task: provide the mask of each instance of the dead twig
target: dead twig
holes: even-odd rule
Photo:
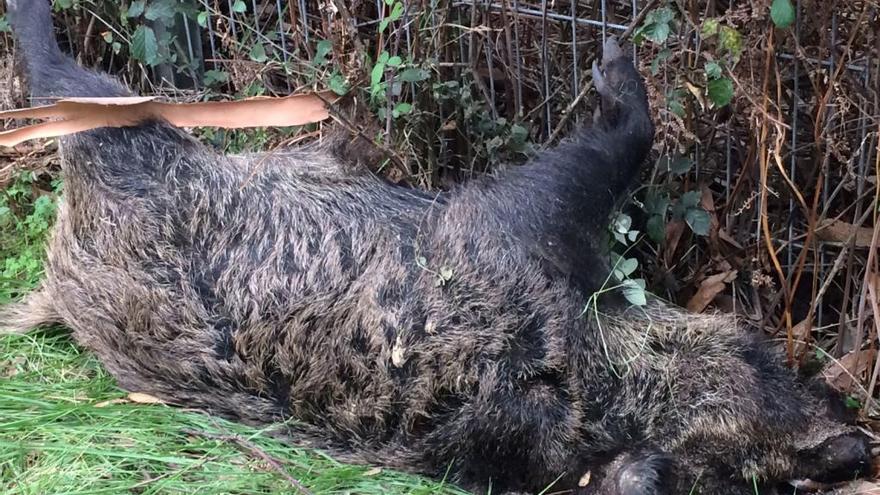
[[[185,428],[181,430],[184,434],[231,444],[253,458],[259,459],[267,463],[270,467],[284,478],[299,492],[304,495],[314,495],[303,484],[289,474],[283,466],[283,462],[266,452],[258,446],[246,439],[237,435],[215,433]]]

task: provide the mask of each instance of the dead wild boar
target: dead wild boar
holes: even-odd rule
[[[0,327],[12,332],[58,322],[70,328],[76,341],[97,355],[123,388],[246,422],[264,424],[296,419],[284,434],[293,441],[327,450],[340,458],[440,476],[450,467],[456,483],[476,492],[537,491],[551,484],[588,494],[627,495],[703,493],[721,495],[774,493],[790,479],[843,480],[864,472],[870,461],[867,440],[833,414],[833,399],[782,366],[780,356],[727,315],[694,315],[659,301],[632,308],[617,291],[604,291],[610,265],[598,243],[613,205],[633,181],[652,144],[654,132],[642,78],[613,39],[605,45],[601,67],[594,68],[594,81],[601,98],[601,113],[595,124],[529,162],[435,195],[390,185],[320,143],[269,154],[223,156],[162,121],[82,132],[59,139],[65,185],[41,286],[21,302],[3,310]],[[6,0],[33,97],[122,96],[130,91],[109,77],[81,68],[55,44],[48,0]],[[578,480],[589,470],[592,482],[579,489]]]

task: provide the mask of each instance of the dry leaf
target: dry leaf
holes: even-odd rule
[[[692,312],[699,313],[703,311],[712,301],[717,295],[725,289],[726,284],[733,281],[736,277],[738,272],[735,270],[729,270],[708,277],[702,281],[696,293],[687,303],[687,309]]]
[[[403,345],[402,338],[398,335],[395,343],[392,349],[391,357],[393,366],[400,368],[405,364],[406,360],[405,353],[406,349]]]
[[[701,194],[700,203],[701,207],[709,213],[711,217],[715,220],[714,224],[717,224],[717,219],[714,214],[715,210],[714,198],[710,189],[708,185],[704,184],[701,188]]]
[[[880,329],[880,275],[873,272],[868,272],[868,282],[867,284],[870,303],[872,307],[873,316],[876,328]]]
[[[578,484],[579,487],[585,487],[590,483],[591,479],[591,471],[587,471],[587,472],[583,474],[581,478],[579,479]]]
[[[847,391],[853,385],[853,377],[858,378],[866,373],[867,369],[873,358],[874,351],[869,349],[858,351],[853,351],[845,355],[837,361],[833,361],[828,364],[822,372],[822,374],[828,384],[839,391]]]
[[[425,332],[429,334],[430,335],[432,335],[436,333],[436,323],[434,320],[430,319],[425,323]]]
[[[823,221],[817,226],[815,234],[818,239],[824,241],[846,243],[851,235],[855,236],[854,241],[856,247],[870,247],[872,242],[873,232],[873,228],[861,227],[857,227],[852,224],[838,220],[828,219]]]
[[[713,195],[708,185],[704,184],[701,188],[700,206],[705,210],[709,217],[710,221],[708,237],[712,253],[717,253],[719,249],[718,245],[720,225],[716,214],[716,210]]]
[[[698,102],[700,105],[702,111],[707,107],[705,99],[703,97],[703,90],[698,87],[686,79],[685,78],[684,83],[685,86]]]
[[[17,375],[20,367],[22,365],[26,362],[26,358],[23,356],[17,356],[11,360],[0,363],[0,371],[1,369],[0,375],[9,378]]]
[[[792,327],[792,335],[795,341],[795,354],[798,355],[803,351],[803,347],[809,339],[809,335],[812,328],[812,321],[808,319],[804,319]]]
[[[795,339],[803,340],[807,339],[812,328],[811,320],[804,319],[792,327],[792,333]]]
[[[99,408],[105,407],[109,405],[121,404],[130,402],[125,398],[115,398],[117,399],[106,400],[95,404],[94,407]]]
[[[743,250],[743,246],[724,230],[719,228],[718,233],[719,239],[723,240],[732,246]]]
[[[673,220],[666,224],[666,236],[664,245],[665,259],[667,266],[673,265],[674,256],[685,229],[685,222],[681,220]]]
[[[27,140],[65,135],[101,127],[122,127],[153,119],[163,120],[176,127],[194,127],[203,126],[227,128],[296,126],[322,121],[329,117],[328,103],[337,99],[331,92],[292,95],[278,98],[268,97],[257,97],[236,101],[187,103],[169,103],[154,101],[154,97],[80,98],[63,99],[51,105],[0,112],[0,119],[18,119],[29,118],[54,120],[0,132],[0,145],[13,146]]]
[[[164,401],[158,398],[151,395],[145,393],[133,392],[128,395],[127,398],[130,401],[134,403],[145,404],[164,404]]]
[[[99,408],[111,405],[128,403],[151,404],[165,404],[162,400],[154,396],[144,393],[134,392],[129,394],[124,398],[119,398],[103,401],[98,403],[93,406]]]
[[[363,473],[363,476],[367,477],[379,475],[382,471],[382,468],[376,467],[374,467]]]

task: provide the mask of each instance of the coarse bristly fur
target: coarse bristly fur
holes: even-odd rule
[[[222,156],[164,122],[87,131],[59,139],[65,185],[41,288],[0,316],[0,327],[15,332],[52,322],[69,326],[77,342],[96,354],[123,388],[252,423],[285,423],[290,440],[325,449],[346,460],[384,465],[440,476],[450,468],[456,482],[477,492],[538,491],[549,485],[603,495],[730,494],[776,493],[776,485],[792,479],[830,480],[851,478],[868,465],[868,445],[854,428],[833,417],[829,401],[781,365],[779,356],[726,315],[694,315],[655,300],[646,307],[630,307],[613,290],[598,299],[610,269],[597,241],[614,204],[632,182],[649,151],[654,133],[642,79],[614,41],[608,42],[595,79],[603,110],[595,125],[529,162],[436,196],[391,185],[349,164],[353,161],[318,144],[270,154]],[[126,95],[130,92],[109,77],[79,68],[55,43],[48,0],[6,0],[33,97]],[[580,489],[577,482],[589,470],[591,482]]]

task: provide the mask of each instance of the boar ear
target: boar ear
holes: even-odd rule
[[[672,460],[664,454],[657,451],[634,454],[626,454],[614,476],[618,495],[661,495],[669,493],[668,487],[672,485]]]

